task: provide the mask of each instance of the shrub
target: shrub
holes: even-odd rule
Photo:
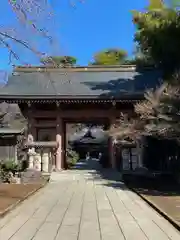
[[[19,172],[20,170],[21,172],[21,165],[17,164],[14,160],[15,159],[7,159],[9,160],[5,160],[1,162],[0,163],[0,181],[2,182],[11,183],[13,180],[15,173]]]
[[[1,164],[0,168],[5,172],[12,172],[13,174],[19,171],[20,169],[19,165],[13,160],[15,159],[10,159],[3,161]]]
[[[79,158],[79,154],[76,152],[70,149],[68,149],[67,152],[67,161],[68,167],[73,166],[78,162]]]

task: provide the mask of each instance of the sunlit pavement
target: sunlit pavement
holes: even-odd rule
[[[52,174],[50,183],[43,189],[23,203],[0,221],[0,240],[56,240],[112,240],[118,240],[125,239],[132,240],[151,239],[155,240],[180,239],[180,233],[163,218],[159,215],[134,193],[127,189],[120,180],[121,178],[119,173],[108,170],[101,171],[97,161],[90,161],[81,163],[75,169]]]

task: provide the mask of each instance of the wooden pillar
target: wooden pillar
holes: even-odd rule
[[[137,150],[138,163],[138,167],[143,167],[143,163],[142,159],[143,155],[143,151],[142,144],[141,143],[142,139],[138,139],[137,143],[136,141],[137,147],[136,146]]]
[[[114,170],[116,167],[116,163],[115,148],[115,144],[113,136],[110,136],[109,139],[109,155],[110,161],[110,165]],[[110,128],[115,124],[116,118],[114,111],[113,111],[115,106],[113,106],[113,108],[110,120]]]
[[[110,168],[111,166],[114,170],[116,167],[116,163],[115,152],[115,148],[114,141],[113,137],[109,137],[109,152],[110,164]]]
[[[56,128],[56,140],[57,144],[56,159],[56,170],[58,171],[62,171],[60,170],[64,169],[65,165],[64,152],[65,151],[64,146],[65,148],[64,144],[64,140],[65,142],[64,138],[63,123],[61,112],[59,107],[57,104],[57,111]]]
[[[116,167],[118,171],[121,171],[122,169],[122,157],[121,148],[119,144],[117,144],[116,147]]]
[[[34,124],[33,111],[31,103],[28,103],[28,111],[27,109],[28,113],[28,140],[33,141],[36,139],[36,133]]]

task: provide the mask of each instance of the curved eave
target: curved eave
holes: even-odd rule
[[[59,104],[60,103],[70,104],[85,103],[83,104],[90,103],[100,104],[103,103],[136,103],[144,99],[144,97],[143,95],[139,96],[127,96],[122,98],[116,99],[118,98],[92,98],[87,96],[87,98],[73,98],[69,97],[65,98],[49,97],[46,96],[42,97],[43,96],[34,97],[30,96],[26,97],[20,96],[22,97],[12,96],[0,96],[0,102],[15,103],[19,104],[20,103],[55,103]]]
[[[74,104],[81,103],[85,104],[92,103],[96,104],[107,103],[112,103],[113,105],[114,101],[116,103],[120,102],[121,103],[136,103],[140,101],[141,100],[123,100],[111,101],[105,100],[101,101],[89,100],[90,101],[86,100],[65,100],[57,101],[41,100],[27,100],[29,101],[25,100],[5,100],[5,102],[10,103],[18,103],[16,104],[24,103],[57,103]]]

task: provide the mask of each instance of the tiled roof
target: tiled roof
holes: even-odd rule
[[[90,143],[94,143],[94,144],[103,142],[107,142],[108,140],[108,136],[102,129],[97,127],[92,127],[94,128],[85,128],[81,130],[81,131],[77,133],[72,135],[69,139],[69,141],[71,144],[76,143],[86,144]]]
[[[81,68],[81,69],[73,71],[74,70],[58,71],[23,71],[19,71],[10,76],[8,81],[6,85],[0,90],[0,99],[6,98],[5,99],[12,97],[17,98],[54,98],[52,97],[69,99],[80,98],[84,99],[85,98],[95,99],[98,98],[112,98],[112,97],[120,99],[127,95],[139,94],[143,94],[146,89],[153,88],[158,84],[161,78],[160,72],[156,70],[152,69],[146,69],[143,71],[138,71],[131,68],[123,69],[119,68],[108,70],[99,69],[99,71],[85,68]]]
[[[11,135],[11,134],[15,135],[23,133],[24,129],[18,129],[4,128],[0,128],[0,135]]]

